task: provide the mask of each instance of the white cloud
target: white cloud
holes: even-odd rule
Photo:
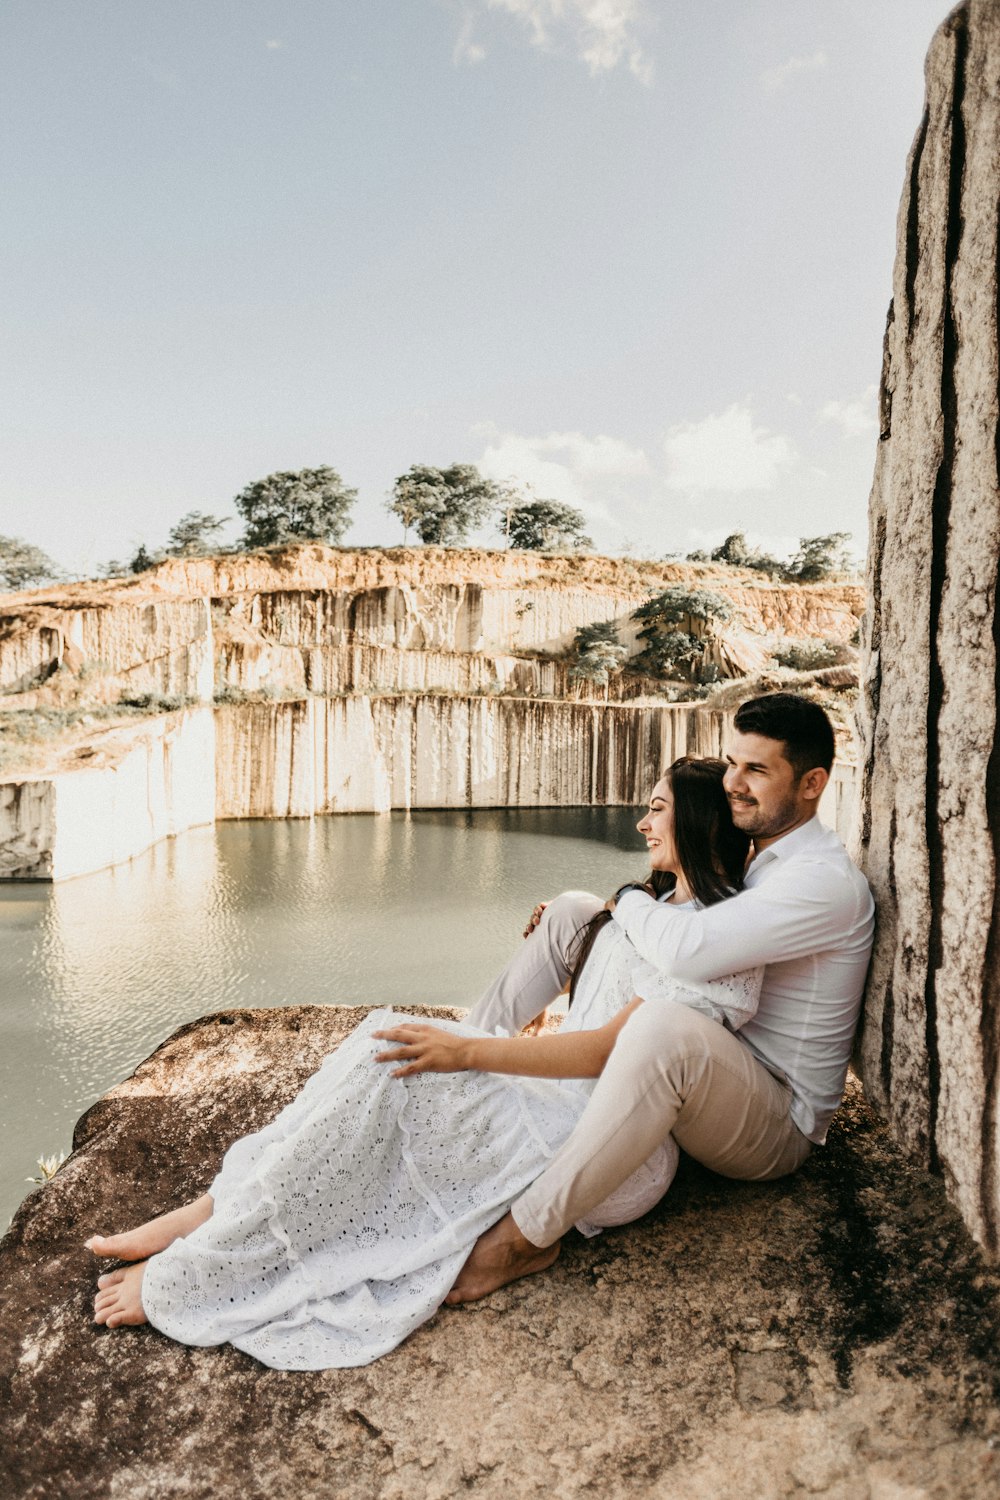
[[[267,50],[278,50],[284,47],[284,43],[279,39],[268,39],[265,44]]]
[[[808,56],[792,56],[785,61],[760,73],[760,82],[766,93],[777,93],[793,78],[803,73],[819,71],[827,66],[828,60],[826,52],[818,51]]]
[[[667,467],[665,483],[668,489],[695,494],[712,492],[735,493],[770,490],[796,457],[793,445],[785,436],[755,426],[749,407],[734,403],[721,414],[708,416],[700,421],[680,423],[670,428],[663,443]]]
[[[478,466],[485,475],[500,481],[511,479],[529,488],[536,498],[553,498],[581,509],[589,521],[598,521],[617,531],[619,522],[610,506],[651,470],[647,454],[621,440],[605,435],[590,438],[579,432],[554,432],[538,437],[501,432],[489,425],[478,429],[488,440]]]
[[[505,14],[519,22],[526,31],[530,46],[549,52],[569,50],[596,76],[624,67],[643,83],[651,82],[652,64],[639,39],[648,21],[648,0],[463,0],[460,32],[453,53],[456,63],[478,63],[485,55],[485,48],[472,38],[476,23],[486,12]]]
[[[453,63],[458,64],[474,65],[484,60],[486,56],[486,48],[473,40],[475,17],[471,9],[465,9],[463,13],[459,32],[453,51]]]
[[[847,437],[868,436],[877,430],[876,409],[877,387],[873,384],[867,387],[861,398],[843,401],[833,399],[824,403],[817,413],[819,420],[838,424]]]

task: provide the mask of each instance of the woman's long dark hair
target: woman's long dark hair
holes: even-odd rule
[[[680,866],[693,897],[704,907],[725,899],[742,888],[750,837],[733,825],[729,804],[722,784],[727,765],[719,759],[684,756],[674,761],[664,775],[673,792],[673,838]],[[613,917],[610,912],[601,910],[581,929],[571,977],[569,1001],[572,1005],[579,978],[601,928]],[[659,898],[673,890],[677,881],[673,872],[652,871],[647,884]]]

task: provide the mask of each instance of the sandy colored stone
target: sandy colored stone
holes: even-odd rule
[[[827,1145],[793,1180],[769,1185],[729,1183],[687,1163],[662,1207],[640,1223],[589,1242],[571,1235],[555,1268],[465,1309],[445,1310],[391,1355],[362,1370],[311,1373],[271,1372],[233,1349],[187,1350],[149,1329],[100,1331],[89,1320],[96,1269],[80,1243],[94,1228],[116,1229],[202,1191],[232,1138],[270,1119],[363,1012],[338,1007],[224,1012],[184,1027],[81,1120],[68,1164],[22,1205],[0,1250],[0,1491],[6,1500],[158,1500],[162,1497],[382,1500],[449,1500],[453,1495],[741,1500],[816,1495],[832,1500],[981,1500],[1000,1489],[1000,1403],[995,1358],[1000,1322],[1000,1277],[985,1267],[937,1180],[906,1164],[855,1090]]]
[[[879,922],[860,1051],[866,1090],[917,1160],[940,1167],[968,1225],[993,1256],[1000,1253],[997,1096],[1000,1055],[997,844],[1000,839],[1000,741],[997,734],[997,575],[1000,552],[1000,492],[997,481],[998,423],[997,226],[1000,203],[1000,7],[992,0],[972,0],[954,11],[936,33],[928,55],[926,110],[907,164],[881,390],[881,434],[872,496],[862,712],[864,779],[859,849],[878,902]]]

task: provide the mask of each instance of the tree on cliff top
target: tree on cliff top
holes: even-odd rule
[[[247,525],[238,545],[243,550],[308,540],[337,544],[343,540],[357,492],[346,486],[337,472],[328,466],[315,469],[277,472],[248,486],[235,497],[235,506]]]
[[[704,553],[697,555],[689,553],[689,560],[722,562],[732,566],[743,567],[783,577],[788,565],[771,554],[762,552],[759,548],[751,547],[747,544],[745,533],[739,532],[728,535],[722,544],[711,551],[707,559]]]
[[[484,521],[505,494],[504,486],[482,476],[474,465],[455,463],[444,469],[415,465],[395,481],[386,509],[403,522],[405,543],[409,528],[413,527],[424,544],[454,546],[464,541],[469,532]]]
[[[38,547],[20,538],[0,535],[0,586],[6,591],[18,590],[57,580],[62,576],[62,570]]]
[[[500,519],[505,522],[508,541],[513,548],[527,550],[564,550],[588,548],[593,545],[591,538],[585,533],[586,520],[581,511],[555,500],[540,499],[503,509]]]
[[[799,582],[819,581],[829,577],[834,573],[854,571],[849,549],[852,534],[845,532],[837,532],[810,538],[800,538],[799,550],[791,560],[785,571],[785,578]]]
[[[195,510],[185,514],[169,532],[167,552],[169,556],[184,557],[207,556],[218,549],[218,537],[229,518],[210,515]]]

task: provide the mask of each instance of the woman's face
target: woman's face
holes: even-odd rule
[[[669,778],[665,777],[656,784],[650,798],[649,809],[636,826],[646,840],[652,868],[658,871],[679,873],[673,834],[674,822],[674,809],[673,796]]]

